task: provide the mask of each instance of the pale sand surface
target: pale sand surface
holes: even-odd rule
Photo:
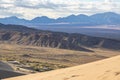
[[[72,67],[69,68],[56,70],[47,72],[33,74],[17,77],[5,79],[3,80],[120,80],[120,56],[115,56],[117,57],[114,57],[107,59],[102,60],[90,63],[78,66]]]

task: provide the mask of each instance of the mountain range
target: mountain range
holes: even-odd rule
[[[67,49],[76,50],[92,52],[92,51],[88,49],[89,47],[92,48],[101,48],[110,49],[119,50],[120,48],[120,40],[111,39],[107,38],[93,37],[85,35],[74,33],[55,32],[49,31],[40,30],[26,27],[25,26],[17,25],[8,25],[0,24],[0,42],[5,43],[3,42],[7,43],[14,44],[31,45],[43,47],[49,47],[54,48]]]
[[[65,17],[55,19],[49,18],[45,16],[39,17],[37,17],[31,20],[22,19],[18,18],[15,16],[3,18],[0,18],[0,23],[7,24],[13,24],[31,26],[37,26],[44,25],[49,26],[47,25],[62,26],[87,26],[102,25],[120,25],[120,14],[119,14],[112,12],[106,12],[104,13],[100,13],[89,16],[83,14],[77,15],[72,15]]]

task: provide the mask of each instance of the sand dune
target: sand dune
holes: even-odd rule
[[[14,72],[14,69],[6,62],[0,61],[0,79],[12,77],[23,75],[22,73]]]
[[[11,71],[3,70],[0,69],[0,80],[5,78],[9,78],[12,77],[24,75],[24,74],[16,72]]]
[[[0,68],[1,70],[14,71],[12,67],[6,62],[0,61]]]
[[[118,57],[115,57],[99,61],[86,64],[82,65],[69,68],[57,70],[47,72],[39,73],[28,75],[17,77],[5,79],[3,80],[120,80],[120,56],[116,56]]]

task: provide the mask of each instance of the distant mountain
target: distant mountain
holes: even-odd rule
[[[108,13],[103,13],[97,14],[90,16],[91,19],[94,24],[98,24],[103,25],[101,24],[112,25],[119,25],[120,23],[120,14],[118,14],[111,12],[106,12]]]
[[[75,16],[77,15],[72,15],[65,17],[56,19],[52,19],[45,16],[39,17],[37,17],[31,20],[20,19],[14,16],[5,18],[0,18],[0,23],[8,24],[12,24],[27,25],[34,26],[38,25],[36,26],[43,25],[55,25],[68,26],[66,25],[71,26],[86,26],[101,25],[120,25],[120,14],[119,14],[112,12],[108,12],[104,13],[100,13],[89,16],[82,14]]]
[[[35,24],[44,23],[52,23],[56,20],[52,19],[51,19],[45,16],[41,16],[43,17],[37,17],[31,20],[30,22]]]
[[[11,16],[13,17],[0,18],[0,23],[7,24],[17,24],[22,25],[23,23],[23,25],[30,22],[29,21],[29,20],[22,19],[15,17],[17,16]]]
[[[0,42],[2,42],[14,44],[32,45],[36,46],[47,47],[57,48],[66,49],[77,50],[84,51],[88,51],[93,52],[87,48],[90,48],[88,47],[93,48],[102,48],[118,50],[120,49],[120,40],[117,40],[105,38],[93,37],[80,34],[70,33],[72,34],[67,33],[59,32],[46,31],[34,29],[32,28],[28,28],[24,26],[16,25],[8,25],[0,24]]]
[[[67,17],[61,18],[59,18],[55,21],[57,22],[61,22],[74,23],[89,23],[89,19],[90,20],[88,16],[82,14],[75,16],[76,15],[71,15]]]

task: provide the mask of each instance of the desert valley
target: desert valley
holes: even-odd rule
[[[45,71],[49,71],[58,69],[65,68],[81,65],[82,66],[83,64],[93,62],[104,59],[119,55],[120,53],[120,41],[115,39],[104,38],[100,37],[94,37],[76,33],[71,33],[57,32],[41,30],[30,28],[24,26],[18,25],[9,25],[1,24],[0,29],[0,58],[1,62],[0,67],[1,72],[0,74],[2,75],[1,77],[2,79],[7,78],[13,77],[20,76],[24,75],[33,74],[40,72],[40,75],[37,76],[39,76]],[[59,78],[61,79],[59,80],[65,80],[63,79]]]
[[[118,0],[78,0],[0,0],[0,80],[120,80],[120,67],[119,69],[120,63],[120,1]]]

